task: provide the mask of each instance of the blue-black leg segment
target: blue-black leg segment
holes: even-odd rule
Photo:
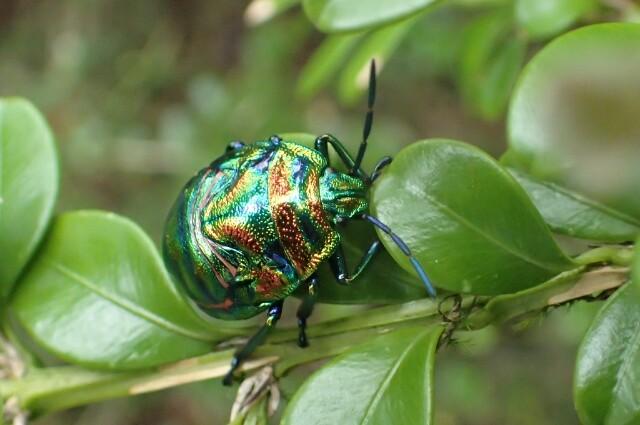
[[[431,297],[435,298],[437,294],[431,282],[423,268],[411,252],[409,248],[403,240],[386,225],[376,218],[367,214],[363,214],[362,218],[369,222],[387,234],[407,257],[418,274],[428,292]]]
[[[234,354],[229,371],[225,376],[222,383],[226,386],[231,385],[233,378],[233,374],[238,367],[263,343],[268,335],[275,327],[282,314],[283,301],[278,301],[268,308],[266,323],[251,337],[247,343]]]
[[[299,330],[298,341],[298,345],[303,348],[309,346],[307,335],[306,336],[307,319],[311,316],[316,300],[317,277],[314,274],[308,282],[308,292],[303,299],[297,311],[298,326]]]
[[[349,285],[363,272],[380,248],[380,242],[375,240],[369,247],[367,251],[361,259],[353,273],[349,274],[343,249],[341,245],[339,245],[333,255],[329,259],[329,263],[335,278],[338,283],[344,285]]]
[[[392,162],[392,157],[388,156],[386,156],[381,159],[378,162],[375,166],[373,171],[371,174],[369,182],[372,183],[379,177],[383,169],[387,166]]]

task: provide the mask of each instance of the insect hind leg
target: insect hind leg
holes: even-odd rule
[[[282,314],[283,301],[276,301],[268,310],[266,322],[249,340],[246,344],[235,353],[231,363],[230,368],[223,380],[223,385],[228,386],[232,383],[234,373],[242,363],[244,361],[263,343],[268,335],[275,327]]]
[[[309,346],[307,335],[306,336],[307,319],[311,316],[316,300],[316,295],[315,290],[317,283],[317,278],[314,274],[308,282],[308,292],[303,299],[298,309],[297,314],[299,332],[298,339],[298,345],[303,348]]]

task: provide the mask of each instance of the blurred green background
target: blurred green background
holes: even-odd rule
[[[112,210],[135,219],[158,243],[166,213],[183,183],[197,170],[215,158],[231,139],[251,141],[286,132],[333,133],[352,147],[359,143],[364,112],[364,97],[354,106],[343,106],[331,86],[309,100],[297,96],[296,83],[303,67],[323,37],[296,8],[262,25],[250,25],[245,14],[248,1],[161,0],[60,0],[55,2],[4,0],[0,3],[0,96],[25,96],[45,113],[57,137],[63,176],[58,211],[87,208]],[[571,382],[576,348],[597,305],[577,305],[550,313],[546,320],[533,323],[524,331],[492,328],[473,334],[461,334],[459,344],[440,352],[437,367],[437,420],[438,425],[540,424],[578,424],[572,405]],[[466,105],[455,81],[456,55],[471,38],[458,29],[482,11],[455,12],[445,9],[429,16],[431,25],[416,25],[380,74],[374,131],[370,142],[377,152],[394,153],[404,145],[426,137],[447,137],[473,143],[497,156],[505,150],[503,119],[488,122]],[[155,424],[160,425],[225,424],[235,392],[213,381],[142,397],[104,403],[36,420],[37,425]],[[286,401],[309,370],[295,372],[281,383]],[[314,321],[335,313],[349,313],[348,307],[322,308]]]

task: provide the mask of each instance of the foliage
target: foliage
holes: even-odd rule
[[[333,32],[309,60],[298,92],[311,97],[348,61],[339,80],[341,98],[349,102],[359,97],[361,71],[372,56],[385,63],[407,34],[444,16],[461,15],[467,24],[456,49],[456,77],[463,98],[485,118],[499,117],[509,99],[508,130],[509,149],[499,162],[467,143],[441,139],[422,140],[403,149],[371,190],[372,210],[400,234],[447,295],[435,302],[427,299],[405,258],[384,234],[379,235],[387,250],[363,276],[359,288],[341,288],[329,282],[327,269],[322,270],[321,302],[390,304],[355,316],[322,322],[309,328],[312,345],[306,351],[294,348],[295,329],[279,329],[245,366],[247,372],[272,363],[278,379],[297,366],[334,356],[302,384],[284,412],[283,423],[388,423],[421,416],[423,424],[435,421],[434,374],[436,356],[461,330],[478,331],[492,324],[525,322],[553,308],[582,300],[606,300],[585,338],[577,358],[574,395],[577,413],[586,425],[634,423],[640,415],[636,397],[640,376],[638,352],[638,286],[640,282],[640,260],[631,246],[640,234],[637,113],[640,109],[640,29],[633,23],[591,25],[560,36],[534,56],[520,73],[528,45],[557,35],[602,6],[586,1],[562,1],[547,9],[534,2],[470,2],[388,1],[304,0],[304,13],[322,30]],[[139,394],[224,375],[233,351],[227,343],[254,331],[252,324],[215,321],[202,315],[172,283],[149,237],[133,221],[106,211],[70,211],[51,218],[57,191],[57,162],[52,137],[43,117],[26,100],[4,99],[0,102],[0,285],[4,379],[0,379],[0,393],[7,417],[28,411],[34,416],[114,397]],[[346,252],[355,258],[375,235],[368,229],[354,227],[346,230]],[[582,244],[576,257],[554,242],[552,232],[607,245],[590,251]],[[243,420],[265,424],[268,399],[261,393]],[[46,364],[49,355],[68,363],[63,366]],[[273,10],[286,10],[294,3],[282,0]],[[288,136],[309,144],[309,135]]]
[[[433,27],[428,40],[423,40],[430,48],[430,58],[436,65],[444,59],[449,63],[443,74],[456,80],[462,97],[471,109],[487,119],[497,119],[503,114],[516,78],[524,62],[527,49],[566,30],[579,21],[605,13],[606,8],[594,0],[557,0],[543,1],[527,0],[505,1],[404,1],[372,0],[357,2],[342,0],[304,0],[303,5],[307,17],[322,31],[330,34],[309,61],[299,80],[300,93],[306,97],[312,96],[328,82],[332,74],[345,62],[338,84],[338,94],[344,102],[352,104],[365,87],[365,80],[361,77],[367,67],[365,58],[374,57],[383,65],[388,62],[402,40],[408,36],[412,29]],[[311,84],[308,79],[308,74],[315,76]]]
[[[21,99],[5,99],[0,102],[0,196],[0,236],[0,251],[2,255],[2,266],[0,270],[0,306],[11,291],[19,275],[34,252],[45,231],[51,217],[58,187],[58,169],[53,138],[44,120],[31,104]]]

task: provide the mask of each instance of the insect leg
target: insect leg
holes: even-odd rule
[[[245,144],[243,141],[238,140],[234,140],[228,144],[225,150],[225,152],[228,152],[241,149],[242,148],[246,145]]]
[[[362,219],[366,220],[385,233],[389,236],[402,252],[406,255],[422,281],[427,291],[431,297],[435,298],[437,294],[431,282],[423,268],[411,252],[409,248],[403,240],[386,225],[376,218],[367,214],[362,214]]]
[[[339,284],[348,285],[361,274],[362,271],[365,270],[368,265],[380,248],[380,241],[374,241],[369,247],[367,251],[361,259],[354,272],[350,275],[347,270],[346,262],[342,246],[339,245],[334,254],[329,259],[329,264],[336,279]]]
[[[392,157],[388,156],[386,156],[379,160],[378,162],[375,166],[373,171],[371,174],[370,179],[370,183],[373,183],[380,175],[382,170],[392,162]]]
[[[259,346],[263,343],[270,332],[274,328],[282,313],[282,309],[283,301],[278,301],[271,306],[268,311],[266,323],[251,337],[247,343],[234,354],[229,371],[228,371],[223,380],[223,384],[227,386],[231,385],[233,378],[233,373],[256,349]]]
[[[355,163],[348,151],[340,141],[332,135],[326,134],[319,137],[315,140],[315,149],[319,151],[329,161],[328,145],[332,146],[348,170],[354,169]],[[355,172],[364,180],[368,180],[368,177],[364,171],[358,166]]]
[[[315,288],[317,283],[317,278],[314,274],[311,278],[308,283],[309,292],[303,299],[298,309],[297,313],[298,325],[299,329],[298,344],[301,347],[306,347],[309,345],[306,333],[307,319],[311,316],[316,300]]]
[[[362,160],[366,151],[367,145],[367,141],[371,131],[373,123],[373,110],[375,102],[376,90],[376,71],[375,60],[372,59],[370,66],[368,96],[368,109],[365,117],[365,121],[363,129],[363,138],[357,153],[355,162],[353,166],[350,170],[350,174],[355,175],[360,168]]]

